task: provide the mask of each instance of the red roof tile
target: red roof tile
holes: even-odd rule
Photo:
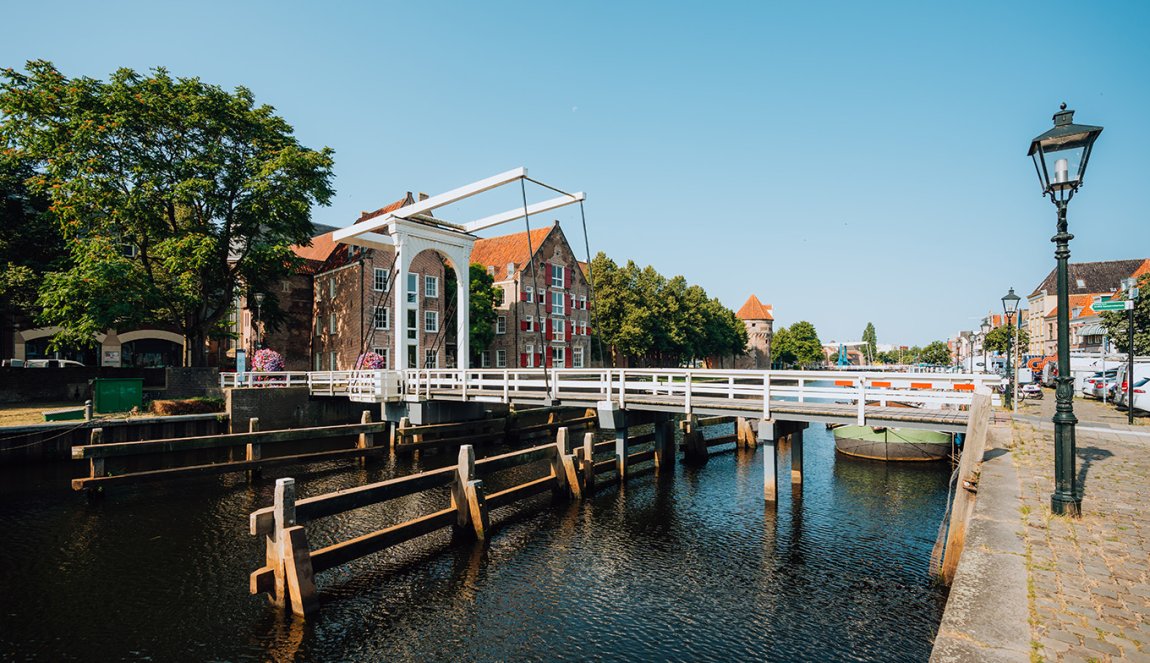
[[[470,260],[486,267],[494,267],[498,278],[504,275],[506,266],[513,261],[516,271],[521,270],[524,265],[528,263],[530,258],[526,231],[518,233],[477,240],[474,245]],[[556,225],[551,225],[532,230],[530,244],[532,250],[537,251]]]
[[[739,319],[746,320],[774,320],[770,307],[763,304],[753,293],[739,310],[736,315]]]

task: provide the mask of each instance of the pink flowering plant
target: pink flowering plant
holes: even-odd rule
[[[358,368],[362,370],[381,370],[385,368],[385,362],[383,357],[373,352],[369,352],[359,356],[357,363]]]
[[[283,356],[277,352],[269,348],[265,348],[257,351],[254,355],[252,361],[252,366],[255,371],[266,372],[276,372],[284,370],[285,364]]]

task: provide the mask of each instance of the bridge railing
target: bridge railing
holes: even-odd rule
[[[396,371],[375,370],[361,371],[315,371],[311,372],[297,371],[228,373],[220,373],[220,388],[243,387],[270,388],[307,386],[312,395],[346,396],[354,400],[391,400],[400,398],[403,390],[402,374]]]

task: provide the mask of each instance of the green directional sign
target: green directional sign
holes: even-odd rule
[[[1096,311],[1117,311],[1126,310],[1127,301],[1107,301],[1094,304],[1092,308]]]

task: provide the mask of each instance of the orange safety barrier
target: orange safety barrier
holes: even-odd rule
[[[974,384],[954,384],[954,391],[974,391]]]
[[[892,385],[892,383],[888,381],[873,381],[869,384],[874,387],[885,388],[890,388]]]
[[[932,383],[918,383],[912,382],[910,386],[911,389],[932,389],[933,387]]]
[[[850,387],[855,385],[854,381],[846,380],[835,380],[835,386]]]

